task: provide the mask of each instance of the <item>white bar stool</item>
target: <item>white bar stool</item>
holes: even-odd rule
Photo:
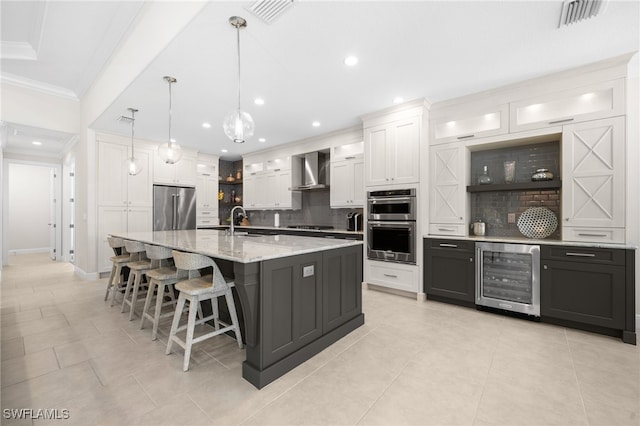
[[[127,267],[129,267],[130,272],[120,312],[125,313],[125,306],[129,305],[130,309],[129,314],[129,321],[133,320],[136,304],[145,300],[146,296],[146,291],[139,296],[142,278],[146,272],[153,268],[151,262],[146,257],[146,251],[144,243],[136,241],[124,240],[125,247],[131,256],[131,262],[127,263]]]
[[[174,264],[178,270],[188,271],[188,280],[178,282],[174,287],[180,291],[165,354],[170,355],[174,341],[185,350],[183,365],[183,371],[188,370],[192,345],[207,339],[229,331],[234,331],[239,348],[243,349],[243,343],[231,288],[235,285],[233,281],[224,277],[213,259],[203,255],[173,251]],[[217,298],[224,295],[232,321],[231,325],[221,322],[218,316]],[[200,301],[211,300],[212,310],[212,315],[196,321],[196,314],[200,305]],[[195,326],[210,320],[214,320],[214,331],[205,334],[194,338]],[[178,328],[186,300],[189,302],[188,323]],[[213,266],[213,274],[202,277],[198,270]],[[186,329],[186,337],[184,341],[177,337],[175,333]],[[220,328],[221,323],[224,327]]]
[[[112,262],[112,267],[105,294],[104,301],[108,300],[110,291],[112,293],[111,298],[110,306],[114,305],[117,294],[121,292],[125,287],[124,276],[125,271],[128,270],[126,264],[131,261],[131,257],[125,248],[123,239],[115,237],[107,237],[108,243],[113,250],[115,255],[110,258]]]
[[[170,259],[172,259],[172,250],[164,247],[145,244],[146,254],[153,264],[157,261],[157,269],[153,269],[146,272],[148,283],[147,295],[141,316],[140,329],[144,328],[145,318],[153,323],[152,340],[156,340],[158,327],[160,319],[173,316],[175,311],[162,313],[162,308],[168,306],[175,306],[177,302],[174,292],[174,284],[183,279],[188,278],[188,273],[182,270],[178,271],[174,266],[170,265]],[[155,289],[157,291],[155,309],[152,316],[149,312]],[[166,292],[170,300],[164,303],[165,293]]]

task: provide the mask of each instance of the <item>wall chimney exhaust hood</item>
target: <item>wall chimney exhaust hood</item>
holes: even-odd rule
[[[291,187],[290,190],[295,191],[317,190],[328,189],[328,163],[329,157],[327,154],[320,152],[312,152],[300,157],[300,167],[303,169],[301,174],[303,182],[299,185]]]

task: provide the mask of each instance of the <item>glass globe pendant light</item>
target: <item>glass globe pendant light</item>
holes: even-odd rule
[[[169,86],[169,127],[168,142],[165,143],[159,146],[158,153],[162,161],[168,164],[176,164],[182,157],[182,147],[174,141],[171,137],[172,113],[172,107],[171,84],[178,82],[174,77],[164,76],[164,80],[168,82]]]
[[[126,165],[129,175],[136,175],[142,171],[142,164],[139,158],[135,158],[134,137],[134,132],[135,114],[139,110],[131,107],[127,109],[131,112],[131,117],[127,119],[131,120],[131,157],[126,159]]]
[[[229,17],[229,23],[236,28],[237,36],[238,79],[238,107],[227,115],[223,122],[223,128],[225,133],[229,139],[236,143],[243,143],[248,139],[253,136],[255,128],[255,124],[250,114],[241,110],[241,106],[240,101],[241,97],[240,78],[240,28],[246,27],[247,23],[244,18],[236,16]]]

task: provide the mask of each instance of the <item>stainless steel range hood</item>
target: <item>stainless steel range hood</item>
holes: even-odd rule
[[[301,175],[303,180],[301,184],[289,188],[293,191],[314,190],[328,189],[328,161],[329,157],[327,154],[320,152],[312,152],[304,155],[301,159],[301,163],[302,171]]]

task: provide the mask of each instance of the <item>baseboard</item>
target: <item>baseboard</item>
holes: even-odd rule
[[[42,248],[38,248],[18,249],[12,249],[8,250],[8,254],[11,255],[34,254],[39,253],[48,253],[50,250],[50,248],[46,247]]]
[[[74,274],[82,279],[82,280],[87,281],[97,280],[100,278],[98,273],[97,272],[89,273],[86,272],[80,268],[78,266],[74,265]]]

